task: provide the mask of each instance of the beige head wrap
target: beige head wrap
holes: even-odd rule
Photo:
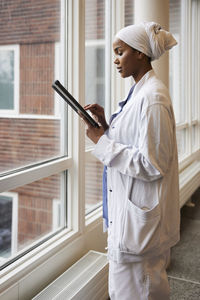
[[[125,27],[118,32],[115,36],[133,48],[141,52],[150,57],[152,61],[157,59],[166,51],[170,49],[177,44],[177,42],[172,35],[172,34],[162,29],[160,25],[154,22],[144,22],[137,25],[132,25]]]

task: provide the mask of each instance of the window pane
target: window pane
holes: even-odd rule
[[[0,92],[1,90],[0,97],[0,110],[3,109],[14,109],[14,50],[3,50],[0,46]]]
[[[134,0],[125,0],[124,2],[125,18],[125,26],[131,25],[134,24]]]
[[[106,16],[106,4],[105,0],[86,0],[85,3],[85,104],[92,103],[97,103],[104,107],[105,111],[109,100],[106,97],[106,92],[107,84],[105,78],[106,66],[105,68],[106,52],[106,34],[105,30]],[[85,186],[86,208],[86,213],[87,213],[96,208],[101,203],[102,197],[102,189],[101,185],[102,181],[102,173],[103,165],[99,162],[95,161],[95,158],[91,159],[90,156],[86,155],[85,177],[86,181]],[[94,146],[92,142],[86,137],[86,149],[93,148]]]
[[[13,199],[12,197],[0,195],[0,260],[2,260],[2,257],[9,257],[11,254],[11,245],[12,239],[11,235],[12,231],[12,223],[13,203]]]
[[[104,65],[105,59],[105,53],[104,46],[98,46],[92,45],[88,46],[86,43],[86,66],[85,64],[86,72],[86,104],[91,103],[97,103],[102,106],[104,106],[105,98],[105,81],[104,83],[105,71]]]
[[[184,47],[181,35],[181,0],[170,0],[170,30],[173,34],[178,43],[173,49],[171,49],[169,54],[170,56],[170,83],[169,81],[170,87],[170,92],[173,104],[176,120],[177,124],[185,121],[185,102],[183,96],[185,92],[181,93],[182,89],[182,85],[181,84],[182,80],[181,75],[184,70],[181,64],[183,47]]]
[[[185,154],[186,152],[186,129],[182,129],[184,130],[177,130],[176,134],[177,138],[177,142],[178,152],[179,160],[181,160]]]
[[[90,161],[88,160],[86,165],[85,176],[86,201],[86,213],[88,213],[92,211],[100,205],[102,201],[102,181],[103,165],[98,161]]]
[[[198,125],[193,125],[192,128],[192,151],[195,152],[193,151],[198,150],[199,139],[198,130]]]
[[[191,99],[192,115],[192,120],[197,120],[198,118],[198,103],[199,101],[198,96],[199,80],[198,76],[199,72],[199,67],[198,69],[199,63],[199,48],[198,50],[199,42],[198,43],[199,36],[198,15],[198,1],[194,0],[192,2],[192,19],[191,24],[192,28],[191,29],[192,41],[192,45],[196,45],[192,47],[192,53],[191,57],[192,61],[191,69],[192,67],[191,74],[191,85],[192,83],[191,90],[192,95]]]
[[[64,199],[61,198],[62,185],[64,181],[64,174],[57,174],[40,180],[5,193],[0,194],[0,262],[1,266],[6,260],[15,256],[41,239],[65,226],[64,221],[64,214],[63,203]]]
[[[85,5],[86,5],[85,10],[85,66],[86,71],[85,78],[85,100],[86,104],[91,103],[97,103],[104,106],[105,102],[105,0],[86,0]]]
[[[12,47],[11,45],[18,46],[19,52],[18,63],[14,64],[13,51],[7,51],[0,57],[0,85],[1,91],[0,104],[0,173],[31,164],[50,159],[66,154],[63,140],[66,135],[61,131],[62,125],[61,110],[59,106],[64,104],[57,99],[51,85],[55,78],[62,80],[59,60],[60,56],[59,50],[62,46],[60,31],[60,25],[61,13],[60,4],[61,0],[52,0],[46,1],[42,0],[30,1],[25,1],[19,1],[18,5],[13,5],[13,1],[8,1],[1,8],[1,21],[3,25],[0,31],[0,52],[2,47]],[[13,109],[13,97],[17,99],[18,103],[14,103],[18,109],[12,116],[4,113],[1,110],[6,108]],[[19,74],[18,80],[19,84],[18,89],[14,90],[18,95],[13,95],[13,86],[15,86],[17,78],[13,77],[15,72]],[[5,73],[6,68],[7,76],[1,75]],[[5,80],[3,87],[2,86],[2,80]],[[20,70],[16,70],[18,64]]]

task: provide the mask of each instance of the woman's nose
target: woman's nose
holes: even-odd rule
[[[114,64],[119,64],[119,62],[118,58],[115,58],[114,60]]]

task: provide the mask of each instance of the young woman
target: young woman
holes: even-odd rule
[[[157,59],[167,50],[176,45],[176,41],[170,33],[162,29],[159,24],[152,22],[146,22],[138,25],[132,25],[124,28],[118,32],[113,43],[115,58],[114,62],[117,69],[123,78],[132,76],[135,82],[126,99],[119,103],[119,109],[111,117],[109,124],[105,121],[104,109],[97,104],[87,105],[85,108],[91,111],[101,125],[99,129],[93,127],[85,121],[88,127],[86,131],[89,138],[96,144],[93,153],[104,165],[104,216],[106,225],[108,229],[109,287],[109,294],[111,299],[128,300],[143,300],[147,299],[158,300],[169,300],[169,286],[166,271],[166,267],[169,260],[169,252],[171,247],[176,244],[179,239],[179,200],[178,177],[178,164],[174,114],[168,90],[162,82],[158,79],[151,66],[151,61]]]

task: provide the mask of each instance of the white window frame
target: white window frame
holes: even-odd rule
[[[20,50],[19,45],[2,45],[4,46],[0,46],[0,52],[1,54],[1,50],[5,51],[14,51],[14,97],[13,101],[14,107],[13,109],[0,109],[0,117],[5,117],[5,115],[15,115],[19,113],[19,76],[20,70],[19,72],[20,60]]]

